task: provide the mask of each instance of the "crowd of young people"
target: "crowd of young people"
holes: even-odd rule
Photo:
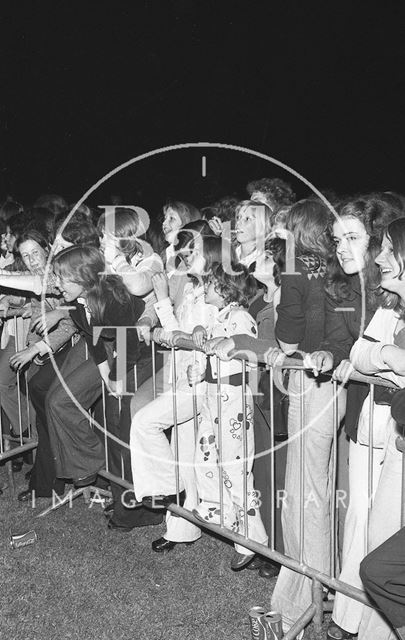
[[[283,489],[281,527],[276,532],[276,549],[328,575],[332,570],[332,447],[336,425],[331,377],[340,382],[336,414],[348,437],[341,436],[338,460],[340,477],[347,477],[350,493],[341,554],[341,579],[361,589],[360,564],[364,557],[401,528],[402,453],[396,447],[398,425],[390,413],[391,394],[378,385],[371,403],[368,385],[347,380],[351,371],[378,376],[405,388],[405,198],[389,191],[332,200],[334,210],[315,194],[297,202],[291,187],[280,179],[266,178],[247,184],[248,199],[224,198],[203,209],[179,200],[164,205],[161,229],[156,216],[146,233],[142,210],[122,205],[101,212],[82,205],[73,213],[61,196],[43,196],[29,209],[10,199],[0,208],[1,251],[0,288],[3,321],[0,356],[0,404],[12,438],[24,438],[31,423],[38,433],[38,447],[26,490],[17,495],[21,502],[64,493],[66,484],[81,487],[94,484],[107,459],[108,471],[133,485],[133,492],[111,480],[112,502],[104,509],[109,529],[124,532],[161,522],[165,508],[177,498],[197,518],[193,523],[166,511],[166,534],[152,542],[154,552],[170,552],[179,544],[194,544],[202,533],[196,522],[220,524],[265,546],[272,534],[272,504],[276,489]],[[289,628],[308,607],[312,599],[310,579],[277,565],[237,544],[230,568],[257,570],[264,579],[278,575],[271,606],[282,613],[285,628]],[[326,638],[340,640],[351,638],[388,640],[395,637],[391,623],[379,612],[337,593]],[[280,365],[288,355],[302,359],[305,371],[291,370],[284,380],[288,393],[288,416],[284,416],[288,432],[277,440],[275,483],[271,466],[273,438],[282,431],[278,413],[271,435],[270,398],[269,372],[256,362]],[[170,348],[180,338],[187,338],[196,350],[176,349],[174,362],[162,351],[155,356],[153,377],[150,338],[155,328],[159,344]],[[250,389],[237,352],[249,353],[248,373],[261,372],[258,388]],[[370,518],[368,514],[368,463],[372,459],[373,498]],[[26,401],[20,399],[23,373],[29,381]],[[14,471],[21,470],[22,460],[13,460]],[[125,358],[121,359],[123,335],[126,343]],[[375,427],[370,439],[370,416]]]

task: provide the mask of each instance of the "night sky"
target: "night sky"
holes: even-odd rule
[[[352,3],[339,5],[300,3],[170,0],[134,0],[126,2],[32,2],[1,9],[0,198],[10,194],[28,203],[43,192],[59,192],[73,202],[106,173],[131,158],[167,145],[201,141],[226,143],[246,147],[278,159],[306,177],[320,189],[333,189],[341,195],[377,189],[405,191],[404,119],[405,115],[405,52],[401,3],[381,3],[374,9]],[[139,204],[157,206],[169,196],[204,204],[216,196],[232,192],[243,197],[246,181],[265,175],[287,177],[283,171],[248,155],[211,150],[207,151],[207,178],[201,176],[201,150],[161,155],[133,167],[92,196],[100,204],[114,192]],[[301,196],[308,190],[297,181],[290,180]]]

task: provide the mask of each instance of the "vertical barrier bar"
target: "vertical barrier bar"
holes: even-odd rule
[[[152,339],[151,341],[151,345],[152,365],[152,381],[153,399],[156,399],[156,360],[155,343]]]
[[[135,392],[138,388],[137,369],[137,366],[135,363],[134,368],[134,386]]]
[[[26,371],[24,372],[25,384],[26,400],[27,422],[28,438],[31,438],[32,436],[31,422],[30,409],[29,390],[28,385],[28,372]]]
[[[103,415],[104,435],[105,457],[105,461],[106,471],[109,472],[108,451],[108,439],[107,432],[106,409],[106,395],[105,384],[102,380],[102,401]]]
[[[305,426],[304,413],[304,377],[305,373],[302,368],[299,375],[300,379],[300,533],[299,531],[300,547],[299,553],[301,565],[303,562],[304,540],[304,498],[305,500],[304,483],[305,478],[304,469],[304,458],[305,454],[304,447],[304,441],[305,435],[304,430]]]
[[[368,513],[367,518],[366,541],[366,546],[367,554],[369,551],[369,528],[372,504],[373,500],[373,443],[374,439],[373,434],[374,417],[373,413],[374,403],[374,384],[370,384],[369,403],[369,440],[368,463],[368,493],[367,497]]]
[[[19,419],[20,441],[20,445],[24,444],[23,443],[22,436],[23,429],[22,422],[21,399],[20,376],[19,371],[16,372],[17,392],[18,409]],[[17,317],[14,315],[13,320],[15,339],[15,350],[17,354],[19,347],[18,340],[17,321]]]
[[[314,578],[312,580],[312,601],[315,606],[315,612],[313,618],[314,626],[316,633],[321,633],[322,628],[323,616],[323,591],[322,584]]]
[[[171,351],[172,357],[172,387],[173,395],[172,393],[173,403],[173,430],[174,442],[175,464],[175,474],[176,490],[177,502],[179,505],[179,488],[180,484],[179,477],[179,445],[178,434],[177,411],[177,390],[176,367],[176,361],[175,348],[172,347]]]
[[[1,402],[0,405],[0,454],[3,454],[4,452],[3,432],[2,418],[1,404]],[[1,401],[1,397],[0,399]]]
[[[402,479],[401,502],[401,527],[405,527],[405,453],[403,450],[402,453]],[[404,440],[405,436],[405,428],[403,425],[402,430],[403,432],[402,437]]]
[[[274,449],[275,445],[274,433],[275,435],[274,412],[274,390],[273,386],[274,382],[274,374],[273,367],[269,367],[269,381],[270,391],[269,395],[270,399],[270,448],[271,481],[270,502],[271,521],[270,538],[270,546],[271,550],[275,550],[275,502],[274,498],[275,488],[275,453]]]
[[[331,482],[330,510],[331,518],[331,573],[332,577],[335,577],[336,567],[336,538],[337,534],[336,527],[336,484],[337,462],[337,436],[339,425],[338,400],[338,392],[337,381],[333,380],[333,430],[331,460],[332,467]]]
[[[194,435],[194,443],[195,447],[197,446],[198,430],[198,413],[197,402],[196,387],[196,383],[193,383],[192,388],[193,413]],[[195,365],[197,361],[197,353],[194,349],[193,354],[193,359]]]
[[[102,380],[103,405],[104,420],[105,432],[106,434],[106,426],[105,405],[105,392],[104,383]],[[93,418],[91,409],[90,408],[88,412],[89,416],[89,425],[93,430],[93,423],[92,418]],[[89,358],[89,354],[87,342],[84,343],[85,349],[85,360],[87,361]],[[108,458],[107,449],[106,447],[106,459]],[[108,442],[106,442],[107,447],[108,446]],[[106,470],[108,470],[108,466],[107,465]],[[108,461],[107,459],[107,463],[108,465]]]
[[[122,449],[120,445],[121,453],[120,451],[121,469],[121,479],[125,480],[125,471],[124,460],[122,454]],[[122,406],[122,399],[120,395],[118,398],[118,406],[119,416],[121,416]],[[136,376],[136,371],[134,366],[134,373]]]
[[[248,446],[247,439],[246,416],[246,365],[246,361],[242,359],[242,411],[243,421],[242,425],[243,431],[243,499],[244,534],[244,538],[248,538],[248,518],[247,514],[248,510],[247,506],[248,494],[247,484],[248,470]]]
[[[218,422],[218,456],[219,478],[219,487],[220,509],[220,525],[222,529],[224,525],[224,493],[223,470],[222,426],[221,396],[221,384],[220,380],[221,376],[221,366],[220,359],[216,356],[217,378],[217,400]]]

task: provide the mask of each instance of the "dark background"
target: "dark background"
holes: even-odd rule
[[[186,142],[208,141],[239,145],[270,155],[295,169],[319,188],[346,194],[379,189],[405,192],[404,169],[405,59],[402,2],[376,5],[289,3],[207,0],[134,0],[126,2],[35,2],[1,7],[0,199],[10,194],[27,202],[46,192],[62,193],[71,201],[78,198],[106,173],[131,158],[159,147]],[[243,196],[247,181],[264,175],[286,177],[284,172],[248,155],[210,150],[207,155],[207,178],[201,176],[201,151],[169,153],[136,165],[93,195],[93,203],[106,204],[111,194],[119,192],[128,201],[158,208],[169,196],[204,204],[211,198],[233,192]],[[308,190],[297,181],[290,180],[301,196]]]

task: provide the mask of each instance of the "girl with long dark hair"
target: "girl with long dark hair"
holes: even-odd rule
[[[84,334],[89,354],[86,360],[82,344],[72,349],[61,370],[63,385],[57,383],[47,396],[47,412],[51,430],[51,439],[56,461],[56,476],[63,478],[72,478],[76,486],[85,486],[94,482],[100,469],[104,467],[104,450],[100,434],[91,429],[87,411],[101,394],[101,380],[106,385],[106,423],[109,431],[124,443],[122,447],[114,440],[109,441],[109,469],[115,475],[120,476],[122,454],[126,478],[131,480],[127,449],[124,444],[128,442],[130,419],[130,400],[134,390],[134,367],[139,357],[139,344],[135,325],[144,308],[141,298],[131,295],[119,276],[105,274],[105,264],[102,254],[94,247],[74,246],[63,250],[54,259],[53,264],[59,287],[66,302],[72,305],[70,314],[78,329]],[[116,352],[120,353],[118,338],[121,327],[125,328],[126,348],[126,359],[121,365],[117,360]],[[111,483],[114,500],[119,509],[124,506],[121,500],[123,491],[119,485]],[[125,525],[115,521],[115,528],[129,529]]]
[[[349,360],[350,349],[367,326],[378,306],[384,305],[387,295],[379,285],[381,278],[375,259],[380,250],[384,231],[389,221],[395,219],[400,213],[375,194],[344,202],[338,208],[338,218],[333,218],[331,229],[336,250],[330,256],[326,281],[325,318],[325,336],[321,350],[310,355],[314,370],[321,373],[334,369],[333,377],[337,380],[346,382],[352,366]],[[365,423],[359,416],[368,392],[368,386],[361,383],[348,381],[345,421],[345,431],[349,438],[349,451],[347,451],[345,438],[339,438],[338,481],[346,486],[347,469],[346,461],[349,457],[349,502],[344,525],[342,564],[340,578],[360,588],[359,563],[364,554],[364,530],[367,519],[367,506],[363,496],[367,493],[367,477],[368,449],[363,442],[364,434],[358,439],[358,426]],[[326,636],[332,640],[352,637],[358,630],[363,608],[361,604],[342,594],[336,593],[332,619]],[[380,444],[375,442],[373,461],[373,476],[376,483],[380,474],[383,451]],[[343,405],[345,398],[345,388],[339,391],[339,403]],[[379,405],[377,412],[385,409]]]

